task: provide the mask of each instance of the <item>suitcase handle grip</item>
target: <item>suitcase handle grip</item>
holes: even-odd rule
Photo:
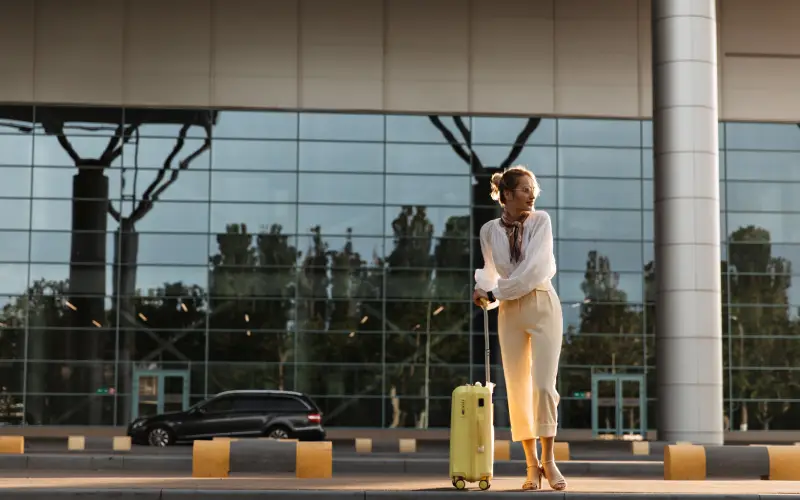
[[[477,430],[477,445],[478,445],[477,449],[478,453],[483,453],[485,450],[483,442],[483,435],[482,431],[481,420],[483,420],[480,415],[476,418]]]

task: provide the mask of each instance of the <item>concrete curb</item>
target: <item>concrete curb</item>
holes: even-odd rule
[[[52,489],[6,489],[0,491],[4,500],[42,500],[57,499],[82,500],[86,499],[99,500],[111,499],[118,500],[185,500],[203,498],[218,500],[250,500],[273,499],[313,500],[317,499],[352,500],[367,500],[371,499],[392,500],[412,500],[420,497],[441,500],[462,498],[465,492],[453,490],[447,491],[374,491],[370,490],[340,491],[318,490],[228,490],[160,489],[138,490],[92,489],[58,490]],[[533,494],[551,500],[606,500],[624,498],[635,498],[650,500],[793,500],[800,499],[800,495],[717,494],[603,493],[562,492],[542,491]],[[479,492],[481,499],[488,500],[529,497],[532,492],[494,492],[490,491]]]
[[[72,455],[56,454],[38,455],[0,455],[0,470],[15,470],[62,471],[60,470],[150,472],[192,474],[192,456]],[[447,477],[449,472],[449,462],[447,458],[392,458],[380,459],[368,457],[333,458],[333,474],[377,474],[427,476],[433,475]],[[663,462],[641,462],[565,461],[558,464],[563,474],[578,477],[582,476],[663,479]],[[499,476],[520,474],[526,468],[523,460],[495,462],[494,473]]]

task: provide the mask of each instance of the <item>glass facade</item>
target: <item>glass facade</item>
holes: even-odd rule
[[[449,426],[450,394],[455,385],[483,379],[483,314],[470,303],[474,267],[482,265],[476,229],[499,213],[488,195],[493,170],[519,162],[532,168],[543,188],[537,207],[552,214],[559,271],[555,283],[564,305],[565,339],[559,383],[562,428],[591,427],[591,373],[639,373],[647,375],[649,428],[656,428],[655,397],[652,130],[648,121],[282,112],[0,105],[0,420],[50,425],[124,425],[135,415],[180,408],[226,389],[281,388],[306,392],[322,407],[327,427],[416,427],[436,427]],[[800,197],[800,129],[793,125],[729,123],[720,125],[723,303],[726,412],[733,428],[790,428],[800,422],[800,401],[798,296],[791,287],[791,264],[800,254]],[[493,339],[495,382],[502,383],[498,345]],[[498,425],[503,427],[503,387],[498,388]]]

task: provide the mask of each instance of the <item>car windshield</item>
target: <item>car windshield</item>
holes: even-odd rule
[[[208,399],[203,400],[193,405],[189,408],[189,410],[193,410],[197,409],[202,406],[206,405],[212,398],[208,398]]]

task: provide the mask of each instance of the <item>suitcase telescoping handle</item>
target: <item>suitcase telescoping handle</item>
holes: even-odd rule
[[[490,350],[489,327],[489,323],[488,310],[497,307],[498,303],[490,303],[488,299],[482,297],[480,301],[484,316],[484,328],[485,350],[485,377],[487,387],[490,383]]]

